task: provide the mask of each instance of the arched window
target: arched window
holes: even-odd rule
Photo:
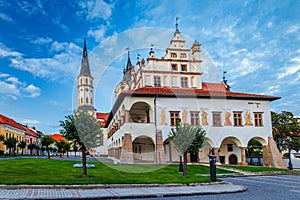
[[[81,96],[81,103],[83,103],[83,98]]]
[[[88,103],[88,97],[86,97],[86,103]]]
[[[86,84],[88,84],[88,78],[86,78]]]

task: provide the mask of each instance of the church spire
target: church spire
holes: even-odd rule
[[[86,44],[86,40],[84,37],[84,46],[82,55],[82,59],[81,68],[80,75],[89,76],[91,76],[89,64],[88,59],[88,57]]]

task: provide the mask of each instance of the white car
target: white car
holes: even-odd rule
[[[298,153],[294,151],[292,151],[291,154],[291,161],[294,169],[300,169],[300,153]],[[289,161],[288,154],[288,153],[283,156],[285,157],[283,157],[286,163],[287,168],[288,166]]]

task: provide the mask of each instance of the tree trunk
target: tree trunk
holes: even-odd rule
[[[184,153],[184,157],[183,170],[183,176],[186,177],[187,171],[187,152]]]
[[[85,177],[86,177],[87,172],[86,167],[86,149],[84,145],[82,145],[82,176]]]
[[[50,151],[48,147],[47,151],[48,155],[48,159],[52,159],[50,157]]]

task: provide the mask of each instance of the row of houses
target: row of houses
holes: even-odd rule
[[[12,137],[16,138],[17,142],[17,144],[21,142],[21,141],[25,141],[26,142],[26,146],[23,151],[23,154],[37,154],[36,149],[32,150],[31,149],[27,147],[31,144],[34,144],[41,147],[41,138],[44,134],[40,131],[35,128],[36,127],[31,127],[27,125],[24,125],[6,116],[0,114],[0,135],[4,136],[4,140],[10,137]],[[9,150],[6,145],[3,144],[3,141],[0,141],[0,155],[3,154],[8,154]],[[54,135],[49,135],[56,141],[62,140],[66,141],[65,137],[64,139],[60,134],[52,134]],[[16,148],[15,153],[20,154],[22,153],[22,149],[17,145]]]

